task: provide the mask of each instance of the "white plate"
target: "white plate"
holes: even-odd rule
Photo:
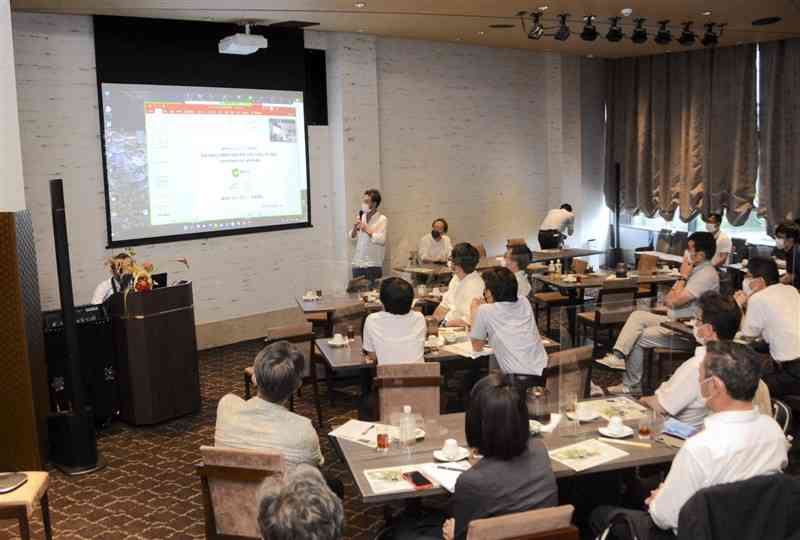
[[[333,347],[343,347],[348,345],[350,340],[346,340],[342,342],[336,342],[332,340],[328,340],[328,344]]]
[[[315,301],[319,299],[319,297],[317,296],[310,297],[304,295],[302,298],[303,301]]]
[[[595,411],[590,411],[587,415],[585,412],[582,416],[578,417],[578,420],[585,423],[595,421],[600,415]],[[576,414],[573,412],[566,413],[567,417],[571,420],[575,420]]]
[[[541,433],[542,425],[540,422],[533,420],[529,420],[529,429],[530,433],[535,435]]]
[[[607,437],[621,439],[631,436],[635,433],[632,428],[628,426],[623,426],[624,430],[620,433],[610,430],[606,427],[599,427],[598,430],[601,434]]]
[[[444,453],[441,449],[433,451],[433,456],[437,461],[448,462],[454,462],[463,460],[469,458],[469,450],[463,447],[459,447],[457,456],[453,459],[446,457]]]

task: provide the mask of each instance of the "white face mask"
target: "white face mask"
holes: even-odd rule
[[[783,250],[785,247],[785,239],[781,238],[777,238],[775,241],[775,244],[777,248]]]
[[[706,227],[707,232],[714,234],[716,234],[719,230],[719,226],[715,224],[708,223],[707,222]]]
[[[744,278],[743,282],[742,283],[742,291],[749,297],[752,293],[753,295],[752,284],[752,278]]]
[[[364,213],[369,213],[371,209],[370,205],[366,203],[362,203],[361,208]]]
[[[707,342],[705,338],[701,337],[699,334],[699,328],[703,326],[704,325],[698,325],[700,326],[695,326],[693,329],[693,334],[695,339],[700,345],[705,346]]]
[[[448,259],[447,264],[448,269],[452,270],[453,269],[453,265],[452,261],[449,261]]]

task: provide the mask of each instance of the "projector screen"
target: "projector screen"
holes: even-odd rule
[[[310,226],[306,136],[302,91],[286,91],[130,84],[101,83],[100,87],[109,243],[111,247],[236,233]]]

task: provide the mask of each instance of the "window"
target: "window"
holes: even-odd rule
[[[731,225],[724,214],[721,229],[732,237],[745,239],[750,244],[774,245],[774,240],[768,235],[766,220],[758,216],[760,181],[760,168],[757,168],[756,187],[756,194],[754,200],[754,207],[745,223],[738,227]],[[623,222],[627,221],[632,226],[655,230],[668,229],[672,231],[684,231],[690,233],[700,230],[704,230],[705,226],[701,218],[697,217],[688,223],[684,223],[678,218],[680,212],[676,210],[674,218],[669,222],[658,216],[651,219],[640,213],[633,215],[623,216]],[[756,52],[756,108],[757,130],[760,130],[760,109],[761,103],[760,80],[760,49],[757,45]]]

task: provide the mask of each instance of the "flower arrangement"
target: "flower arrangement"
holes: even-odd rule
[[[126,253],[127,257],[120,258],[119,255],[110,259],[108,263],[118,276],[129,275],[132,277],[131,287],[126,291],[126,295],[131,291],[140,293],[149,291],[153,289],[153,282],[152,275],[155,271],[155,265],[151,262],[137,263],[135,258],[136,252],[130,248]],[[181,257],[173,260],[182,264],[189,270],[189,262],[185,257]]]

